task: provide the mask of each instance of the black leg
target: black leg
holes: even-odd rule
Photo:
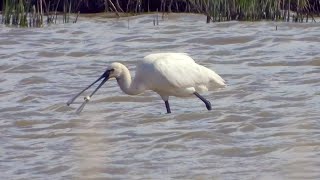
[[[211,103],[199,94],[196,92],[193,94],[195,95],[201,100],[205,103],[207,109],[210,110],[212,109],[211,104]]]
[[[165,103],[166,109],[168,114],[171,113],[170,106],[168,101],[165,101]]]

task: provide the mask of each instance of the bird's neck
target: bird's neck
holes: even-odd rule
[[[133,95],[142,94],[140,93],[144,92],[144,88],[138,86],[136,83],[132,82],[132,77],[131,79],[130,71],[125,67],[123,67],[121,75],[117,78],[117,81],[120,87],[123,92],[129,95]]]

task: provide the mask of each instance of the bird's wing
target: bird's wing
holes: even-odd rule
[[[154,53],[156,54],[151,54],[144,57],[144,62],[152,62],[164,60],[171,60],[175,61],[180,60],[194,62],[194,60],[186,53]]]
[[[224,85],[224,80],[217,74],[213,71],[203,66],[196,64],[193,59],[186,54],[180,53],[161,53],[149,55],[145,57],[145,64],[149,64],[152,68],[148,68],[150,72],[145,74],[145,76],[149,76],[149,81],[154,81],[148,83],[154,84],[158,84],[158,86],[166,86],[170,85],[172,87],[176,88],[180,88],[193,87],[203,85],[209,85],[211,82],[216,85]]]

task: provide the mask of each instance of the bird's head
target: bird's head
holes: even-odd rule
[[[73,103],[75,99],[85,91],[101,80],[102,80],[101,82],[96,89],[92,92],[90,96],[86,97],[87,100],[89,100],[91,96],[93,96],[103,84],[111,78],[116,78],[116,79],[120,78],[121,75],[123,70],[124,65],[123,65],[120,63],[113,63],[109,66],[108,66],[104,73],[95,81],[87,87],[77,94],[71,99],[67,102],[67,105],[69,105]]]
[[[110,79],[111,78],[116,78],[116,79],[120,77],[122,73],[123,67],[123,66],[125,66],[120,63],[114,62],[116,63],[113,63],[109,66],[107,67],[106,72],[108,72],[109,76],[108,78]]]

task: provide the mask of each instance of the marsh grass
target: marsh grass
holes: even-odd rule
[[[262,19],[279,21],[280,20],[284,21],[303,22],[307,22],[310,16],[314,21],[312,9],[313,8],[310,4],[309,0],[190,0],[194,7],[199,11],[207,15],[210,20],[214,22],[227,21],[234,20],[251,21],[264,20]]]
[[[58,15],[62,15],[62,22],[67,23],[71,22],[70,16],[72,12],[72,0],[64,0],[61,3],[61,0],[53,1],[57,3],[52,3],[51,1],[39,0],[34,1],[30,0],[2,0],[2,19],[1,21],[3,24],[16,26],[21,27],[43,27],[44,23],[48,24],[52,24],[57,23]],[[63,2],[63,12],[58,14],[58,8],[61,4]],[[72,22],[76,23],[79,15],[79,11],[76,17]],[[46,21],[43,20],[46,18]]]
[[[24,25],[27,24],[27,15],[25,12],[25,5],[23,0],[3,0],[2,21],[2,23],[9,24],[13,24],[15,25],[20,24]]]
[[[98,8],[104,7],[104,11],[115,13],[117,17],[124,16],[129,16],[152,11],[164,14],[164,12],[186,12],[201,13],[207,15],[207,23],[212,22],[231,21],[229,20],[251,21],[266,20],[283,21],[302,22],[315,21],[313,17],[314,13],[319,13],[320,1],[316,0],[2,0],[2,23],[22,27],[41,27],[45,23],[50,24],[57,23],[58,15],[62,15],[62,23],[77,22],[81,6],[82,10],[92,5],[91,9],[95,9],[100,12]],[[71,13],[75,13],[77,18],[71,20]]]
[[[314,13],[319,13],[320,1],[316,0],[105,0],[106,11],[119,12],[124,12],[123,9],[125,9],[125,12],[135,14],[143,12],[149,12],[153,2],[154,4],[158,3],[158,6],[152,8],[157,8],[161,12],[189,12],[202,13],[207,15],[207,22],[217,22],[234,20],[247,21],[269,20],[280,21],[307,22],[310,20],[315,21],[313,17]]]

